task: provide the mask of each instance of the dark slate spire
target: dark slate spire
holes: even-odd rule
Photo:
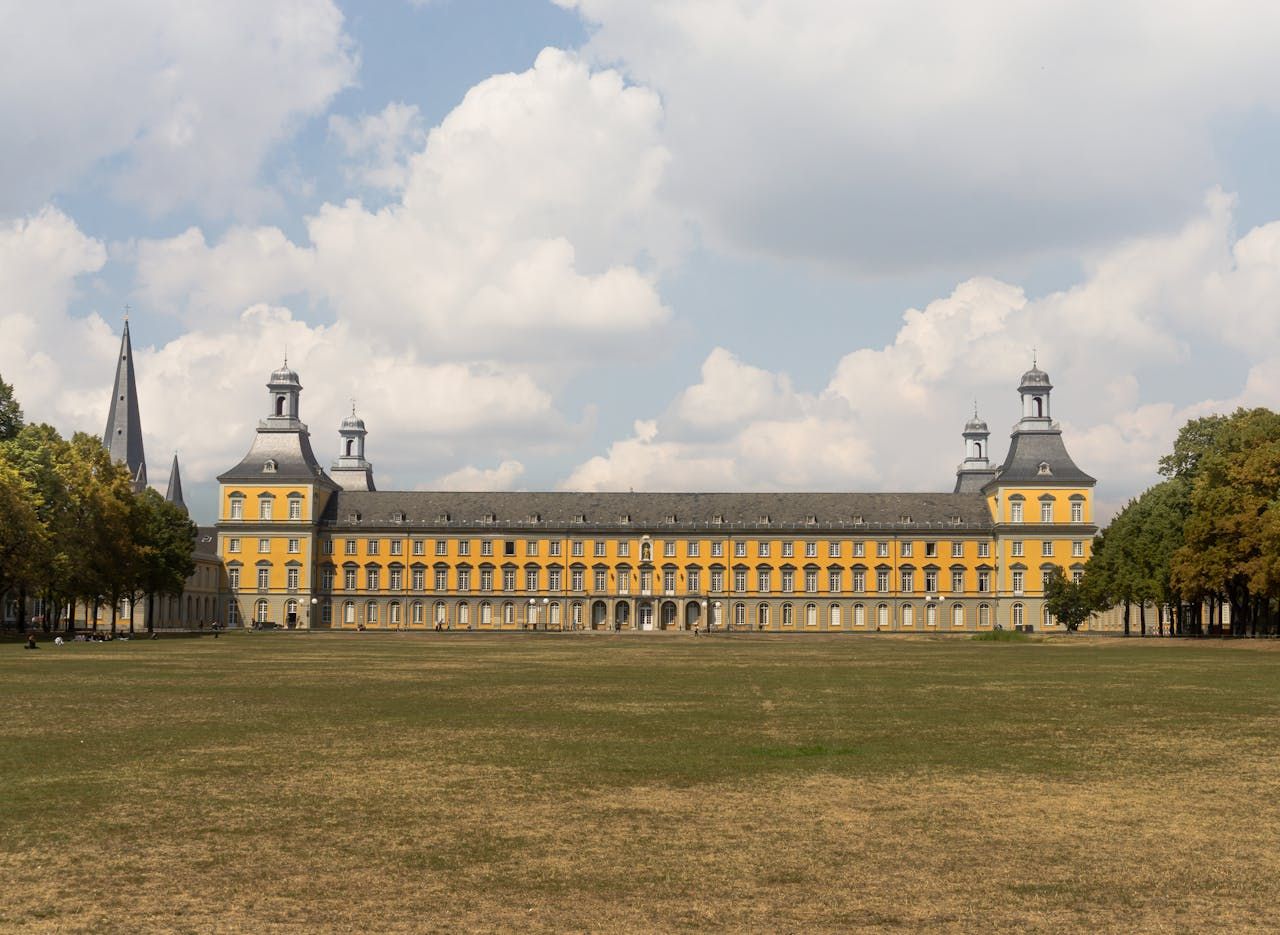
[[[173,458],[169,480],[165,495],[166,501],[174,504],[182,509],[184,513],[188,512],[184,501],[178,459],[176,452]]]
[[[118,360],[113,394],[104,437],[104,445],[114,460],[127,465],[137,490],[145,488],[147,484],[147,476],[128,320],[126,315],[124,324],[120,355]]]

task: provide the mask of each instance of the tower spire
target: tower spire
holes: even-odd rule
[[[113,460],[127,465],[137,491],[147,487],[147,475],[129,327],[126,313],[111,403],[103,441]]]
[[[178,458],[176,451],[173,458],[169,480],[165,495],[165,500],[181,508],[184,513],[188,511],[184,500]]]

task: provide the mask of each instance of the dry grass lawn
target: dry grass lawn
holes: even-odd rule
[[[45,932],[508,931],[1273,931],[1280,927],[1280,644],[1070,638],[1025,644],[877,637],[811,638],[413,634],[236,634],[226,637],[52,647],[33,652],[0,643],[0,869],[0,930]]]

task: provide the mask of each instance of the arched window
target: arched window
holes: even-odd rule
[[[905,603],[902,607],[902,626],[905,628],[914,626],[914,609],[912,605]]]
[[[343,621],[344,625],[355,625],[356,621],[355,616],[355,606],[353,602],[348,601],[343,604]]]
[[[345,454],[349,457],[353,455],[354,445],[354,439],[346,439],[346,449]]]
[[[952,615],[953,619],[952,624],[954,628],[962,628],[965,624],[965,617],[963,605],[956,603],[953,607]]]
[[[734,604],[733,616],[733,620],[735,628],[743,628],[746,626],[745,615],[745,605],[741,603]]]
[[[264,623],[268,622],[268,603],[265,599],[261,599],[256,602],[255,609],[255,620],[259,623]]]
[[[839,604],[832,603],[829,609],[829,628],[838,628],[842,626],[841,615],[841,609]]]
[[[1050,627],[1054,626],[1054,619],[1046,604],[1043,609],[1042,616],[1042,627]]]
[[[762,630],[767,628],[769,624],[769,606],[765,603],[760,603],[757,609],[757,628]]]
[[[977,624],[979,628],[985,628],[990,626],[990,606],[986,603],[979,605],[978,612],[978,620]]]
[[[487,601],[480,604],[480,626],[488,628],[492,626],[492,605]]]
[[[813,628],[817,626],[817,609],[815,604],[810,603],[805,606],[805,628]]]
[[[552,602],[550,606],[548,625],[557,628],[561,627],[561,606],[559,602]]]
[[[411,625],[419,626],[424,623],[423,604],[421,601],[415,601],[411,606]]]
[[[877,607],[877,629],[885,629],[888,625],[888,608],[886,604],[879,604]]]
[[[854,605],[852,626],[857,627],[865,627],[865,608],[863,604],[859,603]]]
[[[1022,628],[1024,621],[1024,605],[1021,603],[1015,603],[1012,607],[1012,624],[1015,628]]]
[[[298,602],[294,599],[291,599],[286,602],[286,619],[288,623],[297,623]]]
[[[467,603],[464,602],[458,605],[458,622],[460,627],[465,627],[470,628],[469,607]]]
[[[436,625],[444,626],[447,620],[446,607],[445,602],[439,601],[434,604],[434,620]]]
[[[983,455],[982,450],[982,442],[975,442],[975,447],[976,457],[980,459]]]
[[[365,624],[368,626],[376,624],[378,619],[378,610],[377,603],[371,600],[366,603],[365,614]]]
[[[513,627],[515,622],[515,617],[514,604],[511,602],[507,602],[503,605],[502,616],[502,623],[504,627]]]
[[[791,603],[785,603],[782,607],[782,615],[781,626],[784,628],[791,628],[793,625],[793,609]]]
[[[230,601],[227,606],[227,625],[232,628],[237,627],[239,622],[238,606],[235,601]]]
[[[286,400],[286,396],[282,395],[278,395],[276,399],[276,406],[275,415],[280,416],[285,415]]]
[[[936,605],[931,602],[926,605],[926,627],[931,628],[936,627],[937,623],[936,613],[937,609]]]
[[[574,630],[580,629],[582,624],[582,604],[579,602],[574,602],[571,606],[571,625]]]
[[[388,622],[391,627],[399,627],[401,624],[401,604],[397,601],[393,601],[389,606],[389,618]]]

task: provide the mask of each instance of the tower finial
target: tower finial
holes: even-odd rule
[[[356,400],[353,396],[352,398],[350,398],[351,406],[351,410],[353,417],[356,413]]]
[[[1033,369],[1038,367],[1038,352],[1037,348],[1033,345]]]
[[[973,402],[973,406],[974,418],[977,419],[978,417],[978,402],[976,397]]]
[[[287,342],[284,347],[284,352],[283,359],[284,365],[287,369],[288,364],[287,351]]]
[[[124,306],[124,322],[127,323],[129,319],[129,315],[131,311],[131,306],[127,302]]]

